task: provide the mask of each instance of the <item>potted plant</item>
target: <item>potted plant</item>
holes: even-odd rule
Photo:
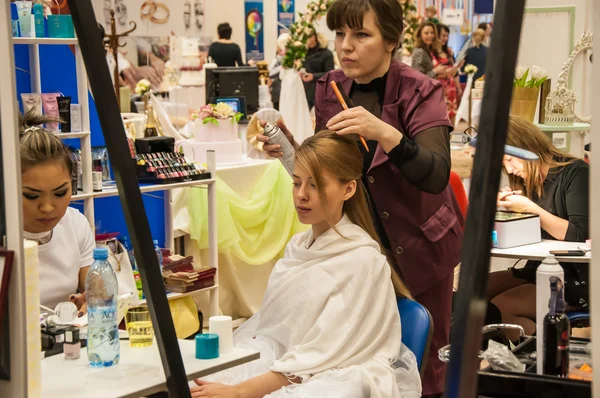
[[[511,113],[512,115],[521,117],[531,122],[535,121],[534,120],[539,94],[540,87],[547,78],[547,71],[539,66],[534,66],[530,69],[526,69],[522,67],[517,67],[515,74],[515,78],[511,104]]]

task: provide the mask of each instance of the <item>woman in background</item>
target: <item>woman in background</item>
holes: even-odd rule
[[[287,42],[289,41],[290,37],[289,33],[283,33],[278,37],[277,42],[276,56],[273,60],[270,66],[269,71],[269,76],[270,80],[269,85],[271,95],[271,99],[273,103],[275,109],[279,110],[279,105],[281,86],[280,72],[282,67],[282,61],[285,54]]]
[[[315,101],[315,94],[316,82],[329,71],[334,69],[334,60],[333,53],[327,47],[327,41],[324,37],[313,30],[313,34],[307,40],[308,51],[303,64],[306,72],[300,74],[304,84],[309,109],[313,108]]]
[[[438,57],[441,50],[440,44],[437,35],[437,30],[436,25],[432,22],[425,22],[420,25],[415,34],[415,46],[412,55],[412,67],[418,70],[422,73],[434,79],[446,76],[447,65],[438,63],[434,66],[434,57]]]
[[[485,31],[481,29],[477,29],[473,34],[473,38],[474,46],[466,50],[464,61],[464,65],[468,65],[470,64],[476,66],[478,70],[474,75],[474,81],[484,75],[485,71],[487,53],[488,47],[483,44],[485,37]]]
[[[556,149],[546,134],[533,124],[520,118],[510,117],[506,144],[534,152],[540,159],[535,161],[526,161],[505,155],[503,161],[504,169],[509,176],[510,186],[503,189],[498,196],[498,205],[510,211],[533,213],[539,215],[543,239],[562,241],[584,242],[589,236],[589,165],[581,159],[574,158]],[[489,298],[502,314],[502,322],[523,325],[527,336],[535,332],[536,305],[536,270],[540,261],[528,261],[524,268],[490,273],[488,293]],[[565,276],[565,300],[571,309],[588,309],[589,297],[589,264],[561,263]],[[518,340],[518,334],[506,334],[513,340]]]
[[[454,119],[461,94],[462,94],[459,81],[458,80],[457,72],[461,65],[462,64],[455,65],[455,59],[452,50],[448,47],[449,34],[449,30],[448,26],[439,23],[437,26],[440,45],[440,53],[433,53],[433,61],[434,67],[438,65],[443,65],[448,66],[444,74],[438,76],[438,79],[444,87],[445,98],[448,112],[448,116],[454,125]]]
[[[217,28],[219,39],[211,44],[209,48],[208,57],[212,59],[219,67],[226,67],[243,66],[244,64],[242,60],[241,50],[238,44],[231,41],[232,29],[229,23],[220,23]]]

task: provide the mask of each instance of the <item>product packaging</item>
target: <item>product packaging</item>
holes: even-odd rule
[[[80,104],[70,104],[70,122],[71,132],[81,132],[82,130],[82,124],[81,117],[82,117]]]
[[[48,36],[54,38],[74,38],[74,29],[72,21],[71,15],[48,15]]]
[[[11,13],[12,35],[14,37],[20,37],[19,17],[17,5],[14,3],[10,3]]]
[[[18,10],[18,14],[20,33],[21,37],[33,37],[31,24],[32,20],[32,16],[31,12],[32,10],[30,1],[15,1]]]
[[[41,94],[43,110],[44,114],[55,119],[59,120],[59,113],[57,99],[60,95],[59,93],[44,93]],[[51,123],[47,123],[46,128],[52,131],[58,131],[58,122],[53,122]]]
[[[22,93],[21,96],[24,114],[26,114],[33,109],[35,109],[35,114],[42,115],[41,96],[37,93]]]
[[[59,114],[61,121],[61,132],[68,133],[66,132],[71,132],[71,96],[62,96],[56,98],[57,102]]]
[[[102,172],[93,171],[92,174],[93,191],[96,192],[102,192]]]
[[[44,18],[43,5],[38,3],[33,5],[33,11],[35,27],[35,36],[39,38],[41,38],[45,37],[44,24]]]

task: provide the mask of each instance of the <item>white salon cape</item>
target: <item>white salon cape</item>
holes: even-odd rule
[[[300,378],[303,382],[285,387],[268,395],[269,398],[281,397],[416,398],[421,397],[421,383],[414,355],[401,342],[401,325],[388,263],[376,244],[367,233],[344,216],[336,227],[340,234],[331,229],[315,240],[311,231],[294,236],[287,246],[284,257],[276,263],[269,280],[261,309],[234,333],[234,343],[236,347],[260,351],[260,359],[210,376],[205,380],[227,384],[236,384],[270,371],[282,373],[290,379]]]

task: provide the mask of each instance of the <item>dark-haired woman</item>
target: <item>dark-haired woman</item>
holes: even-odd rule
[[[243,66],[244,64],[242,60],[241,50],[238,44],[231,41],[232,29],[229,23],[220,23],[217,28],[219,39],[210,45],[208,55],[219,67],[226,67]]]
[[[84,295],[75,293],[83,293],[85,289],[85,281],[89,268],[93,262],[93,251],[95,247],[95,237],[87,219],[77,210],[69,207],[72,193],[71,174],[73,166],[68,149],[57,136],[40,126],[52,120],[44,117],[36,116],[34,109],[21,118],[20,127],[20,146],[23,213],[23,225],[25,238],[38,242],[40,290],[41,304],[51,309],[61,302],[71,300],[77,304],[80,317],[86,311]]]
[[[444,88],[449,118],[454,122],[454,118],[459,100],[462,92],[457,74],[458,69],[462,66],[462,62],[454,66],[456,61],[452,50],[448,45],[450,31],[449,27],[443,24],[438,24],[437,27],[440,50],[439,54],[434,55],[434,64],[445,65],[447,68],[444,75],[438,77]]]
[[[450,163],[449,136],[451,125],[447,117],[443,88],[437,80],[433,80],[407,65],[391,60],[402,40],[402,8],[398,0],[335,0],[327,13],[327,25],[336,34],[335,47],[342,69],[330,72],[317,82],[315,110],[316,114],[316,131],[327,128],[342,135],[361,136],[367,141],[368,152],[359,144],[363,157],[363,183],[367,189],[376,228],[389,257],[411,291],[416,300],[428,308],[434,319],[434,335],[423,379],[423,395],[441,394],[446,370],[437,357],[437,350],[448,342],[449,335],[453,271],[459,260],[462,238],[462,215],[449,185]],[[332,81],[339,82],[351,98],[356,107],[343,111],[330,85]],[[267,143],[264,147],[272,156],[281,157],[280,147],[268,145],[268,137],[260,136],[260,140]],[[293,135],[280,123],[292,143]]]

